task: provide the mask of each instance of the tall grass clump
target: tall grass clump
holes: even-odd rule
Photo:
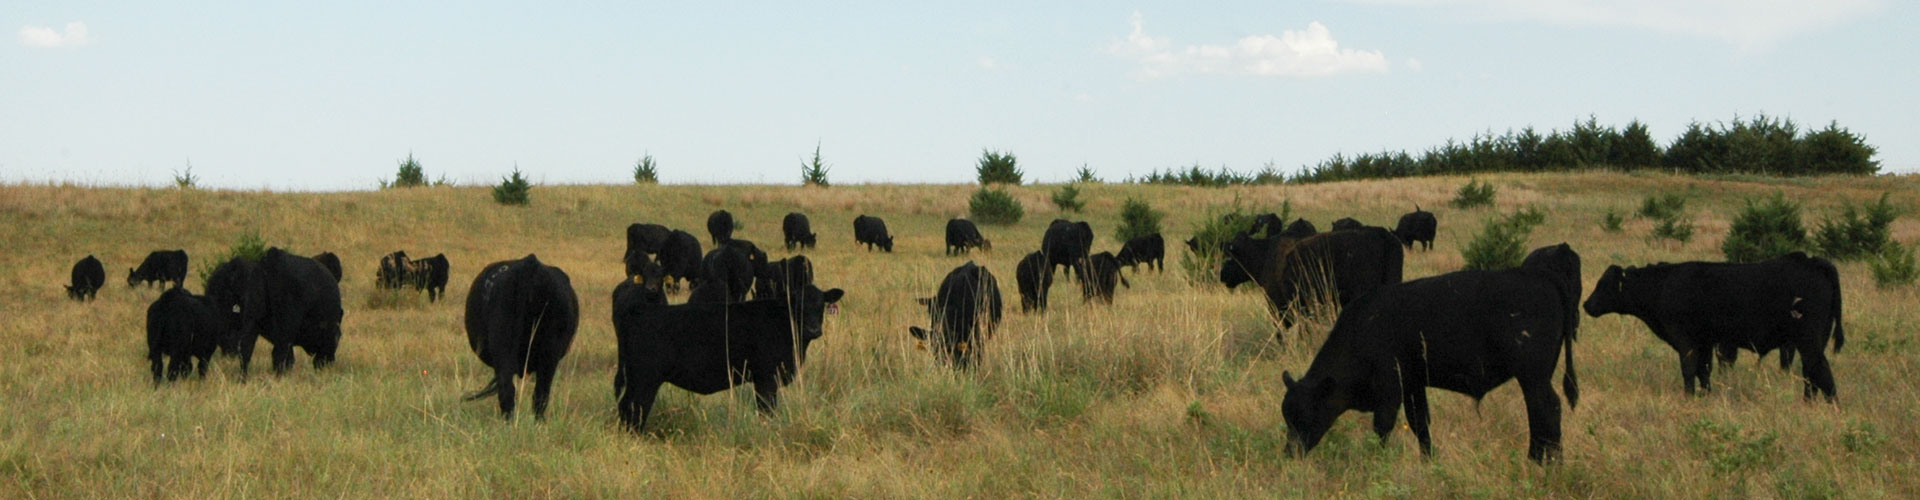
[[[516,166],[509,177],[504,177],[502,183],[494,187],[492,191],[493,200],[497,203],[507,205],[527,205],[529,202],[531,186],[530,182],[524,177]]]
[[[1824,219],[1815,233],[1815,243],[1822,255],[1838,260],[1852,260],[1876,256],[1891,242],[1891,225],[1900,214],[1889,202],[1889,193],[1884,193],[1876,202],[1859,208],[1848,202],[1838,216]]]
[[[1655,220],[1671,218],[1683,212],[1688,201],[1687,195],[1680,193],[1667,193],[1663,194],[1646,196],[1636,214],[1638,217]]]
[[[1490,183],[1482,183],[1475,179],[1470,179],[1469,183],[1465,184],[1456,192],[1456,196],[1448,202],[1449,206],[1459,209],[1464,209],[1485,206],[1492,206],[1498,189]]]
[[[976,171],[979,183],[983,186],[997,183],[1017,185],[1022,182],[1022,173],[1017,164],[1017,160],[1014,154],[1010,152],[999,152],[984,148],[982,155],[977,162]]]
[[[1501,270],[1519,266],[1525,255],[1527,241],[1533,229],[1544,222],[1545,214],[1534,207],[1527,207],[1508,215],[1493,217],[1486,220],[1483,227],[1461,252],[1465,262],[1464,270]]]
[[[1063,213],[1070,211],[1080,213],[1085,204],[1084,200],[1078,198],[1080,193],[1079,188],[1072,184],[1066,184],[1052,194],[1051,200],[1060,210]]]
[[[973,194],[969,203],[969,211],[971,219],[980,223],[1006,225],[1017,223],[1024,216],[1024,209],[1019,201],[1003,190],[982,187]]]
[[[1764,261],[1804,249],[1806,245],[1806,232],[1801,221],[1801,206],[1787,199],[1781,191],[1760,200],[1748,199],[1745,206],[1734,218],[1729,233],[1723,242],[1722,249],[1727,261],[1739,263]]]
[[[384,188],[406,188],[427,186],[428,182],[421,163],[410,153],[405,159],[399,161],[395,179],[390,183],[383,183]]]
[[[1123,202],[1120,213],[1121,222],[1117,228],[1115,235],[1116,241],[1125,242],[1135,238],[1161,232],[1160,222],[1165,214],[1153,209],[1146,201],[1130,197]]]
[[[1672,240],[1683,244],[1689,242],[1695,231],[1692,218],[1683,214],[1657,220],[1651,234],[1654,239],[1663,239]]]
[[[1191,232],[1194,248],[1182,257],[1181,265],[1188,278],[1196,282],[1206,282],[1216,279],[1216,273],[1224,259],[1220,252],[1220,246],[1252,228],[1255,219],[1253,211],[1236,200],[1232,205],[1210,207]]]
[[[199,177],[192,173],[192,165],[189,160],[184,170],[176,170],[173,176],[175,187],[183,190],[188,189],[196,189]]]
[[[633,177],[636,184],[658,184],[657,173],[657,166],[654,157],[649,153],[645,153],[636,163],[633,172]]]
[[[823,187],[829,187],[828,172],[830,168],[823,163],[820,146],[817,142],[811,161],[801,163],[802,185],[813,185]]]
[[[1903,245],[1897,242],[1888,242],[1868,263],[1877,286],[1881,288],[1891,288],[1913,284],[1920,275],[1920,268],[1916,268],[1914,249],[1909,245]]]
[[[1076,172],[1075,178],[1073,182],[1082,183],[1098,183],[1102,182],[1096,175],[1094,171],[1084,163]]]
[[[208,280],[212,273],[218,266],[236,258],[257,262],[265,253],[268,247],[263,237],[257,229],[247,229],[236,235],[234,241],[228,248],[200,261],[197,271],[203,294],[206,287]]]
[[[1617,212],[1613,210],[1608,210],[1603,215],[1601,222],[1601,227],[1603,231],[1611,233],[1617,233],[1622,231],[1625,218]]]

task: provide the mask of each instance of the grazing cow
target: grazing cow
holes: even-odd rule
[[[84,301],[95,299],[98,290],[104,285],[105,275],[104,268],[101,262],[93,255],[88,255],[75,263],[70,272],[70,284],[65,286],[69,299]]]
[[[950,256],[969,252],[973,248],[981,248],[985,250],[991,250],[992,246],[991,241],[983,237],[974,223],[967,219],[955,218],[948,221],[946,227],[946,253]]]
[[[277,374],[283,373],[294,364],[294,347],[300,347],[311,356],[314,368],[321,368],[333,363],[341,335],[340,326],[343,315],[338,285],[327,270],[313,259],[292,254],[273,246],[256,262],[237,257],[218,266],[208,278],[207,295],[214,300],[216,310],[227,314],[235,333],[221,348],[227,352],[239,354],[242,377],[247,374],[256,338],[264,338],[270,344],[273,370]]]
[[[1133,238],[1124,243],[1117,257],[1118,264],[1127,266],[1131,269],[1142,263],[1147,263],[1150,270],[1164,271],[1164,241],[1160,233],[1153,233],[1148,235]]]
[[[810,284],[796,291],[794,301],[758,300],[733,304],[700,304],[662,305],[644,285],[623,280],[612,293],[612,318],[616,333],[618,365],[614,385],[620,422],[628,429],[637,433],[645,424],[662,384],[670,384],[700,395],[712,394],[747,382],[753,385],[757,407],[763,414],[777,408],[779,388],[793,380],[804,361],[809,344],[822,336],[822,317],[844,296],[841,289],[823,291]]]
[[[817,239],[816,234],[810,230],[810,222],[806,215],[796,212],[788,213],[783,219],[782,224],[783,237],[785,248],[790,251],[797,247],[809,249],[814,248]]]
[[[464,321],[471,349],[494,372],[490,382],[481,390],[464,397],[467,401],[497,395],[501,415],[510,419],[515,408],[516,391],[513,380],[523,375],[537,375],[533,396],[533,408],[536,420],[543,418],[557,366],[569,349],[579,322],[579,304],[568,275],[559,268],[543,264],[532,254],[517,260],[496,262],[487,266],[476,276],[468,294]]]
[[[1282,238],[1259,240],[1242,237],[1228,243],[1221,279],[1230,286],[1237,284],[1229,279],[1243,276],[1261,285],[1285,328],[1291,326],[1290,306],[1297,300],[1312,300],[1330,295],[1336,303],[1343,305],[1383,285],[1400,283],[1403,270],[1403,253],[1397,240],[1383,228],[1365,228],[1358,230],[1329,232],[1298,240]]]
[[[1299,218],[1287,226],[1278,236],[1288,238],[1305,238],[1318,234],[1317,228],[1309,221],[1303,218]]]
[[[1366,225],[1350,217],[1335,220],[1331,226],[1331,231],[1341,231],[1356,230],[1367,226]]]
[[[336,284],[343,280],[343,270],[340,259],[333,252],[323,252],[312,257],[315,261],[323,266],[328,272],[334,276]]]
[[[415,275],[413,280],[416,289],[424,288],[429,294],[430,302],[436,302],[439,297],[444,295],[450,268],[449,260],[442,254],[436,254],[435,256],[414,261],[416,265],[414,269]]]
[[[731,213],[723,209],[714,211],[709,217],[706,224],[713,244],[718,245],[723,244],[732,239],[732,234],[735,222]]]
[[[194,357],[199,359],[198,375],[204,379],[217,343],[230,336],[228,325],[217,312],[217,307],[209,297],[194,295],[179,286],[167,290],[147,308],[147,332],[148,358],[154,383],[158,386],[163,380],[163,360],[165,368],[165,380],[178,380],[193,371]]]
[[[1373,430],[1385,440],[1402,408],[1423,455],[1431,455],[1427,387],[1445,389],[1480,399],[1509,380],[1517,380],[1526,404],[1530,433],[1528,457],[1538,463],[1559,458],[1561,445],[1560,400],[1552,387],[1552,375],[1564,349],[1566,370],[1561,381],[1570,406],[1578,406],[1578,387],[1571,350],[1578,326],[1580,286],[1579,255],[1564,243],[1535,250],[1519,268],[1495,271],[1461,271],[1381,287],[1353,302],[1342,311],[1306,373],[1298,380],[1283,372],[1287,391],[1281,404],[1289,435],[1288,452],[1297,455],[1313,449],[1339,416],[1349,410],[1373,413]]]
[[[1430,250],[1437,231],[1437,220],[1432,212],[1424,211],[1416,204],[1416,211],[1404,214],[1398,221],[1393,233],[1402,243],[1406,249],[1412,250],[1415,242],[1422,242],[1425,250]]]
[[[1089,256],[1088,263],[1091,279],[1085,279],[1081,281],[1083,298],[1090,300],[1097,298],[1107,305],[1112,303],[1116,283],[1130,288],[1130,284],[1120,273],[1120,263],[1110,252],[1102,252]]]
[[[626,229],[627,247],[622,259],[625,264],[631,269],[638,269],[644,267],[646,258],[659,254],[665,246],[672,231],[663,225],[644,223],[632,223]]]
[[[1796,252],[1768,261],[1743,264],[1694,262],[1629,267],[1609,266],[1583,307],[1591,317],[1614,313],[1636,317],[1677,352],[1686,393],[1694,394],[1696,379],[1701,391],[1712,391],[1710,356],[1717,346],[1741,347],[1764,355],[1774,349],[1783,349],[1783,357],[1795,352],[1802,358],[1803,396],[1810,399],[1819,391],[1831,402],[1836,396],[1835,382],[1824,351],[1830,335],[1836,354],[1844,344],[1841,291],[1837,271],[1830,261]]]
[[[665,290],[678,290],[680,280],[691,280],[697,277],[704,254],[696,237],[684,231],[672,230],[659,253],[659,261],[666,278]]]
[[[728,304],[742,301],[754,283],[755,275],[752,264],[748,256],[738,248],[730,245],[721,245],[706,254],[703,259],[698,277],[694,280],[688,303],[711,303]]]
[[[893,236],[889,234],[884,221],[877,217],[868,216],[863,214],[856,217],[853,222],[855,235],[857,244],[865,244],[869,252],[876,246],[889,253],[893,251]]]
[[[381,257],[376,274],[376,287],[384,289],[398,289],[410,282],[412,274],[413,265],[411,260],[404,251],[400,250]]]
[[[934,344],[934,350],[942,355],[942,359],[960,368],[970,367],[979,356],[980,344],[991,337],[1002,317],[1002,298],[995,278],[989,270],[970,261],[950,272],[943,280],[933,298],[922,298],[917,301],[926,306],[933,329],[929,330],[915,326],[909,328],[912,337]]]
[[[130,269],[127,281],[128,286],[134,286],[138,283],[144,283],[150,286],[155,283],[173,282],[174,287],[183,286],[188,266],[188,256],[184,250],[157,250],[150,253],[136,269]]]
[[[1076,280],[1085,280],[1086,271],[1086,262],[1094,236],[1091,227],[1085,222],[1073,222],[1062,219],[1056,219],[1050,223],[1043,236],[1041,251],[1047,258],[1048,266],[1047,273],[1051,274],[1055,267],[1065,266]]]
[[[1045,255],[1036,251],[1029,254],[1019,261],[1016,272],[1017,284],[1021,298],[1022,312],[1045,311],[1048,301],[1048,295],[1053,279],[1051,268],[1047,263]]]

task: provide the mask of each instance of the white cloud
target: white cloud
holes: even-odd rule
[[[25,26],[19,31],[19,37],[21,44],[29,47],[50,48],[75,47],[88,45],[91,41],[86,25],[81,22],[70,22],[66,24],[64,33],[49,27]]]
[[[997,61],[993,58],[989,56],[983,56],[977,59],[977,63],[980,68],[989,70],[996,69],[997,65]]]
[[[1459,7],[1502,20],[1539,22],[1581,26],[1622,26],[1724,41],[1743,48],[1761,47],[1804,33],[1827,28],[1883,10],[1889,0],[1358,0],[1364,2],[1419,6]]]
[[[1293,77],[1298,78],[1320,77],[1352,72],[1386,72],[1390,66],[1380,51],[1367,51],[1341,48],[1324,25],[1314,21],[1301,31],[1284,30],[1280,35],[1253,35],[1244,37],[1229,45],[1189,45],[1177,48],[1168,38],[1148,35],[1144,29],[1143,15],[1136,11],[1131,17],[1132,30],[1124,41],[1114,43],[1109,50],[1115,54],[1136,59],[1142,64],[1140,76],[1151,78],[1187,73]]]

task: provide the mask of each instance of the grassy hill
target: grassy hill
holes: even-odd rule
[[[485,187],[442,187],[339,194],[0,185],[0,401],[0,497],[847,497],[1362,497],[1911,498],[1920,493],[1920,432],[1911,424],[1920,402],[1916,288],[1877,289],[1863,263],[1841,263],[1849,344],[1833,358],[1840,404],[1802,402],[1797,375],[1751,357],[1714,375],[1719,392],[1691,399],[1682,393],[1676,355],[1635,320],[1584,318],[1577,350],[1583,404],[1565,414],[1566,462],[1546,469],[1526,462],[1524,407],[1512,383],[1478,400],[1433,390],[1435,457],[1424,461],[1404,430],[1376,445],[1365,414],[1346,414],[1319,448],[1301,460],[1284,456],[1280,372],[1304,370],[1328,325],[1300,324],[1280,344],[1260,294],[1190,279],[1179,271],[1183,240],[1211,206],[1237,203],[1267,211],[1285,201],[1322,228],[1339,216],[1387,226],[1416,203],[1440,217],[1436,249],[1407,255],[1408,279],[1459,269],[1460,250],[1485,218],[1531,204],[1548,214],[1528,247],[1568,241],[1582,254],[1589,288],[1607,265],[1720,258],[1719,243],[1742,200],[1780,191],[1806,205],[1809,226],[1845,201],[1865,203],[1888,191],[1908,213],[1920,206],[1920,178],[1906,177],[1774,179],[1586,173],[1484,176],[1500,188],[1495,209],[1453,210],[1444,204],[1464,177],[1214,189],[1093,184],[1082,192],[1098,250],[1118,251],[1112,236],[1122,199],[1139,196],[1168,214],[1169,270],[1132,274],[1111,307],[1081,303],[1072,284],[1058,283],[1045,317],[1018,314],[1012,268],[1055,216],[1048,187],[1011,187],[1029,214],[1015,227],[981,226],[997,250],[961,258],[942,255],[944,221],[964,214],[972,186],[540,186],[526,208],[494,205]],[[625,224],[654,221],[705,236],[704,217],[720,207],[746,224],[737,234],[781,257],[779,219],[790,210],[808,213],[818,234],[816,280],[849,293],[773,418],[756,416],[748,389],[703,397],[664,387],[646,434],[618,430],[610,384],[615,362],[608,298],[620,276]],[[292,373],[237,382],[223,357],[209,378],[153,387],[145,370],[144,310],[160,291],[124,285],[124,272],[152,249],[185,248],[197,269],[247,231],[257,231],[270,243],[304,254],[333,251],[345,261],[345,331],[337,365],[316,372],[302,353]],[[458,401],[490,376],[466,346],[461,307],[474,273],[485,264],[530,253],[569,272],[582,302],[582,328],[561,368],[547,420],[500,420],[494,403]],[[970,258],[998,274],[1012,311],[972,374],[938,367],[906,332],[927,319],[913,298],[929,296],[946,271]],[[416,256],[445,252],[454,264],[447,301],[375,292],[373,278],[378,256],[401,248]],[[1648,193],[1687,191],[1699,234],[1688,244],[1652,241],[1649,221],[1633,219],[1620,234],[1600,230],[1602,211],[1631,212]],[[73,262],[91,252],[107,265],[109,280],[94,304],[69,302],[61,289]],[[869,253],[854,246],[850,220],[859,213],[884,217],[898,238],[894,254]],[[1910,215],[1893,226],[1896,240],[1920,240],[1920,224]]]

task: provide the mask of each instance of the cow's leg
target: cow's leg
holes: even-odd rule
[[[620,399],[619,408],[621,421],[629,431],[638,432],[643,428],[657,395],[661,382],[657,380],[630,380],[626,391]]]
[[[1829,363],[1822,350],[1822,346],[1816,346],[1802,353],[1802,371],[1805,379],[1803,391],[1803,397],[1810,399],[1814,396],[1816,391],[1824,393],[1828,402],[1834,402],[1837,396],[1837,390]]]
[[[779,383],[777,377],[771,374],[761,375],[756,371],[752,381],[756,398],[757,408],[762,415],[769,415],[778,407],[778,397]],[[773,371],[771,370],[759,370],[763,371]]]
[[[1693,396],[1696,392],[1695,384],[1697,367],[1698,365],[1693,358],[1697,355],[1697,352],[1689,346],[1676,346],[1679,356],[1680,365],[1683,382],[1686,394]]]
[[[212,357],[212,353],[207,355],[199,357],[197,372],[199,378],[203,379],[206,377]]]
[[[1696,365],[1696,370],[1695,375],[1702,393],[1709,393],[1713,392],[1713,388],[1711,380],[1711,374],[1713,367],[1712,354],[1707,348],[1704,347],[1697,349],[1694,358]]]
[[[556,371],[556,366],[541,366],[538,371],[538,379],[535,384],[533,398],[535,420],[543,420],[549,397],[553,377]]]
[[[192,372],[192,359],[190,355],[180,354],[172,357],[168,363],[167,372],[167,377],[168,381],[177,380]]]
[[[1735,344],[1729,343],[1722,343],[1717,346],[1717,354],[1720,365],[1724,367],[1733,365],[1737,362],[1738,356],[1738,348]]]
[[[163,381],[163,376],[164,366],[162,353],[158,350],[154,350],[150,349],[148,356],[150,363],[150,370],[154,384],[157,386]]]
[[[1430,434],[1430,417],[1426,386],[1424,375],[1403,377],[1402,388],[1402,399],[1409,429],[1414,435],[1422,455],[1430,457],[1432,453]]]
[[[1527,408],[1527,417],[1529,421],[1530,437],[1528,456],[1533,461],[1542,463],[1559,460],[1561,451],[1561,401],[1551,384],[1551,371],[1545,376],[1527,377],[1520,380],[1520,385]]]
[[[317,369],[329,367],[334,361],[340,335],[340,325],[336,322],[319,327],[319,344],[324,346],[307,350],[312,357],[312,366]]]
[[[517,396],[514,384],[514,379],[522,370],[522,361],[517,354],[503,351],[511,351],[507,349],[499,349],[494,363],[495,371],[495,383],[498,388],[498,397],[499,407],[503,418],[511,418],[514,410]]]

